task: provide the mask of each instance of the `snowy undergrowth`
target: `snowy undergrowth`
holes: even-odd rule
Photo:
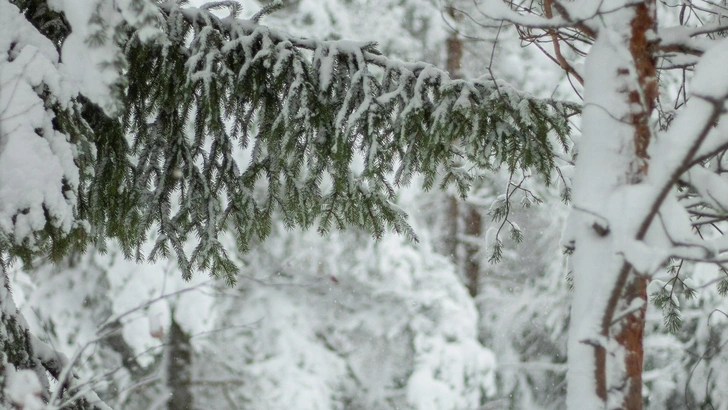
[[[243,323],[251,324],[238,331],[220,332],[213,345],[225,344],[234,348],[223,352],[207,351],[214,359],[201,368],[201,379],[220,379],[219,364],[226,363],[230,373],[223,378],[242,380],[240,386],[229,391],[233,401],[249,403],[250,408],[283,409],[295,402],[300,409],[377,408],[424,409],[454,409],[475,408],[495,391],[495,357],[477,341],[477,311],[448,259],[433,252],[426,235],[417,246],[395,235],[387,235],[379,242],[372,242],[367,234],[338,232],[325,239],[313,233],[293,233],[278,229],[276,234],[248,255],[239,290],[219,300],[225,307],[217,327],[224,328]],[[241,365],[229,365],[235,360],[242,360]],[[202,394],[213,398],[214,390]]]

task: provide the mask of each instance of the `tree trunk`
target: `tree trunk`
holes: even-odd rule
[[[464,214],[464,234],[467,239],[464,258],[462,264],[458,263],[457,250],[459,231],[459,211],[461,207],[458,200],[455,196],[449,196],[448,201],[448,209],[447,216],[450,228],[449,234],[452,239],[449,243],[451,247],[449,251],[452,259],[457,265],[462,267],[469,292],[472,297],[477,297],[480,273],[480,264],[478,256],[480,248],[473,239],[480,238],[482,231],[482,218],[478,209],[470,205],[462,204],[462,210]],[[446,69],[452,78],[461,78],[461,64],[463,53],[463,42],[458,33],[453,31],[446,41],[447,56],[446,61]],[[447,7],[447,13],[454,21],[458,21],[463,17],[452,7]]]
[[[654,1],[648,1],[601,16],[599,33],[586,62],[583,132],[574,181],[574,203],[565,237],[575,248],[571,263],[574,277],[574,294],[569,339],[569,382],[568,405],[570,409],[641,409],[644,317],[647,304],[646,286],[648,278],[634,269],[624,258],[619,250],[625,237],[643,241],[651,216],[629,214],[631,203],[642,200],[634,189],[648,175],[649,157],[647,153],[651,132],[649,121],[657,95],[653,46],[648,39],[650,31],[656,28]]]
[[[457,268],[460,266],[458,255],[460,209],[460,202],[456,195],[450,194],[447,198],[446,223],[447,227],[445,246],[444,250],[453,262]],[[452,78],[459,78],[461,74],[462,42],[456,32],[451,32],[446,42],[446,69]],[[455,12],[452,7],[448,7],[447,10],[449,16],[456,20]]]
[[[167,402],[167,410],[192,410],[194,407],[193,396],[191,392],[191,375],[192,351],[189,334],[185,333],[175,320],[172,313],[172,317],[166,350],[166,359],[167,386],[169,390],[170,396]]]
[[[447,195],[445,198],[446,200],[444,220],[441,227],[445,231],[441,240],[441,252],[450,258],[455,267],[459,267],[458,249],[459,239],[458,241],[460,215],[459,214],[459,204],[460,202],[456,196],[452,195]]]
[[[473,241],[481,236],[482,226],[482,218],[478,209],[472,206],[468,206],[465,224],[465,233],[467,240],[465,248],[466,258],[464,262],[466,279],[469,292],[472,297],[477,296],[479,290],[480,270],[479,254],[480,247]]]
[[[446,41],[446,49],[447,53],[446,64],[446,68],[451,78],[461,78],[461,66],[463,51],[463,42],[457,32],[452,31]],[[447,6],[447,14],[455,21],[460,21],[462,16],[451,6]]]

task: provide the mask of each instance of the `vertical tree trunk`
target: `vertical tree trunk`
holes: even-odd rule
[[[462,39],[457,35],[459,33],[452,31],[446,41],[447,56],[446,61],[446,69],[452,78],[461,78],[461,66],[463,51],[463,44]],[[460,21],[460,14],[456,12],[454,8],[451,6],[447,8],[448,15],[456,21]]]
[[[470,295],[474,298],[478,293],[480,270],[480,264],[478,258],[479,246],[472,240],[481,236],[482,230],[482,218],[477,208],[466,204],[462,206],[464,213],[464,234],[467,239],[464,258],[462,265],[466,282]],[[452,78],[461,78],[461,64],[463,53],[463,43],[458,33],[453,31],[446,41],[447,56],[446,61],[446,68]],[[451,247],[449,251],[452,258],[457,263],[457,252],[460,206],[458,199],[451,195],[448,199],[448,210],[447,214],[449,225],[451,229],[449,233],[452,239],[449,243]],[[461,15],[452,7],[447,7],[447,13],[454,21],[460,21]]]
[[[647,306],[647,278],[636,271],[625,261],[620,277],[626,277],[623,289],[618,278],[619,287],[615,287],[602,323],[602,335],[608,335],[612,326],[617,324],[614,336],[616,343],[625,350],[624,363],[624,390],[623,409],[642,409],[642,372],[644,355],[643,344],[645,313]],[[656,32],[656,13],[654,0],[644,0],[644,2],[635,6],[635,15],[631,22],[631,36],[629,44],[630,53],[633,59],[637,83],[637,87],[629,92],[629,101],[634,107],[629,119],[634,128],[634,142],[637,169],[634,173],[636,184],[648,174],[649,157],[647,151],[651,134],[649,119],[654,109],[658,93],[654,52],[654,46],[648,39],[648,34]],[[615,321],[615,310],[619,303],[622,311],[635,306],[642,306]],[[646,232],[637,232],[636,240],[643,240]],[[600,371],[607,372],[606,368]],[[616,380],[621,385],[622,381]]]
[[[469,292],[472,297],[477,296],[479,290],[480,266],[478,255],[480,247],[472,240],[481,237],[482,227],[482,218],[478,209],[472,206],[468,206],[465,224],[465,234],[468,240],[465,247],[466,251],[466,258],[464,262],[466,279]]]
[[[455,195],[448,194],[446,198],[444,225],[443,229],[445,230],[442,240],[442,252],[447,255],[456,267],[459,266],[458,253],[458,246],[459,242],[458,238],[459,230],[459,222],[460,218],[459,213],[459,200]]]
[[[446,234],[444,251],[450,258],[457,268],[461,265],[458,256],[458,251],[460,226],[460,202],[456,195],[450,194],[447,197],[445,221],[447,230]],[[461,67],[462,47],[462,43],[456,32],[451,32],[446,41],[446,69],[452,78],[459,78],[461,75],[460,71]],[[447,12],[450,17],[455,18],[455,13],[453,7],[447,7]]]
[[[644,240],[646,230],[641,227],[648,216],[624,214],[636,199],[630,186],[638,185],[648,175],[649,159],[647,152],[651,134],[649,118],[654,108],[657,92],[653,46],[649,40],[649,34],[656,26],[654,0],[646,0],[636,5],[601,16],[602,26],[587,59],[582,137],[574,182],[574,202],[565,239],[574,241],[575,251],[572,260],[574,279],[574,297],[569,338],[569,382],[568,405],[570,409],[642,409],[643,332],[647,297],[646,293],[647,277],[635,271],[619,251],[625,238]]]
[[[172,317],[168,339],[168,345],[166,351],[167,361],[166,359],[167,386],[169,390],[170,396],[167,402],[167,410],[193,410],[193,396],[191,392],[191,375],[192,353],[189,334],[185,333],[175,320],[172,313]]]
[[[460,202],[455,195],[450,194],[447,198],[446,223],[447,227],[445,251],[456,266],[459,266],[458,254],[459,234]],[[446,41],[446,69],[452,78],[461,78],[461,73],[462,43],[456,32],[452,32]],[[447,10],[449,16],[457,20],[455,12],[452,7],[448,7]]]

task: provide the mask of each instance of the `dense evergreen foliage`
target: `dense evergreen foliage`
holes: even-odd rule
[[[279,210],[288,226],[316,226],[321,232],[352,226],[364,228],[379,238],[388,228],[416,239],[403,211],[393,204],[396,185],[407,184],[415,173],[423,173],[425,189],[441,179],[443,186],[454,182],[463,196],[477,171],[505,165],[510,169],[533,170],[549,180],[554,166],[554,145],[567,149],[568,117],[576,107],[555,101],[536,99],[494,79],[451,80],[446,73],[424,63],[400,63],[381,56],[373,43],[323,42],[289,37],[259,24],[260,13],[249,20],[236,19],[239,9],[237,2],[219,2],[198,10],[170,2],[159,5],[155,16],[134,27],[118,26],[113,38],[125,55],[117,60],[119,107],[99,107],[80,97],[74,112],[58,110],[59,126],[79,147],[78,163],[81,170],[78,218],[90,224],[78,226],[70,235],[48,228],[36,246],[3,246],[3,255],[29,257],[49,247],[55,256],[64,255],[69,244],[82,249],[90,242],[103,249],[106,238],[118,238],[128,257],[153,260],[174,254],[186,278],[200,268],[233,282],[236,267],[217,238],[221,231],[234,231],[241,251],[248,249],[250,239],[268,236],[273,212]],[[68,29],[62,18],[37,1],[17,2],[36,26],[59,45]],[[155,247],[148,256],[140,251],[150,229],[158,231]],[[219,19],[210,10],[228,7],[231,16]],[[246,152],[249,163],[239,163],[239,150]],[[190,241],[198,243],[191,253],[184,250]],[[150,40],[149,24],[160,30]],[[17,239],[5,237],[5,243],[18,243]]]

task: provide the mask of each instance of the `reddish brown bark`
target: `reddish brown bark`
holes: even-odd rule
[[[562,54],[560,45],[561,37],[558,30],[548,30],[554,50],[555,60],[564,71],[569,74],[574,76],[581,85],[583,85],[584,81],[582,77],[566,59]],[[544,13],[546,17],[550,19],[553,18],[553,13],[552,9],[553,5],[553,0],[544,0]]]
[[[629,47],[634,60],[634,64],[640,89],[630,90],[629,97],[630,103],[636,104],[642,108],[631,115],[630,121],[635,127],[634,141],[635,145],[635,152],[639,162],[637,173],[643,175],[647,173],[648,159],[647,149],[650,141],[651,131],[649,123],[649,118],[655,106],[658,90],[654,52],[654,43],[649,41],[646,34],[651,30],[655,29],[656,21],[654,14],[654,5],[652,1],[648,0],[643,3],[635,6],[636,17],[631,22],[632,32]]]
[[[607,398],[607,391],[606,368],[606,348],[603,346],[595,346],[595,369],[596,393],[599,398],[605,402],[606,402]]]
[[[640,306],[640,308],[628,312],[615,320],[614,315],[615,309],[609,309],[605,315],[602,325],[604,336],[610,335],[624,350],[624,381],[615,385],[607,386],[606,368],[607,352],[604,347],[598,346],[595,350],[596,366],[597,394],[602,400],[607,401],[608,389],[615,390],[621,392],[624,399],[620,409],[629,410],[637,410],[642,409],[642,373],[644,356],[643,341],[646,309],[647,303],[647,278],[637,274],[629,264],[625,263],[618,282],[615,288],[624,290],[618,296],[610,298],[610,307],[618,305],[623,309],[627,309],[632,306]],[[633,302],[639,298],[639,303]]]
[[[644,356],[643,341],[647,297],[646,292],[647,278],[635,271],[630,264],[625,261],[611,295],[602,323],[602,335],[608,338],[613,338],[624,350],[624,379],[607,381],[606,363],[609,358],[605,347],[596,347],[595,352],[597,391],[598,396],[607,402],[610,391],[620,392],[623,400],[620,408],[630,410],[642,410],[642,368]],[[631,23],[631,36],[629,42],[629,49],[632,56],[637,77],[637,87],[625,90],[629,102],[635,108],[626,120],[634,126],[635,166],[632,170],[632,183],[639,183],[647,173],[649,157],[647,150],[650,142],[651,134],[649,119],[654,109],[658,93],[654,52],[655,44],[649,41],[648,33],[656,27],[654,0],[646,0],[635,7],[635,16]],[[631,306],[641,306],[635,310],[616,317],[617,309],[627,309]],[[629,75],[629,70],[625,69],[620,75]],[[634,300],[639,300],[640,304],[636,305]]]
[[[643,339],[645,316],[645,308],[640,308],[620,319],[620,329],[615,336],[615,340],[627,351],[625,356],[626,384],[623,388],[625,396],[622,408],[627,410],[642,409],[642,373],[644,353],[643,348]],[[646,307],[647,299],[646,289],[648,281],[643,277],[635,275],[627,286],[623,296],[624,303],[631,303],[636,299],[640,299],[642,306]]]

